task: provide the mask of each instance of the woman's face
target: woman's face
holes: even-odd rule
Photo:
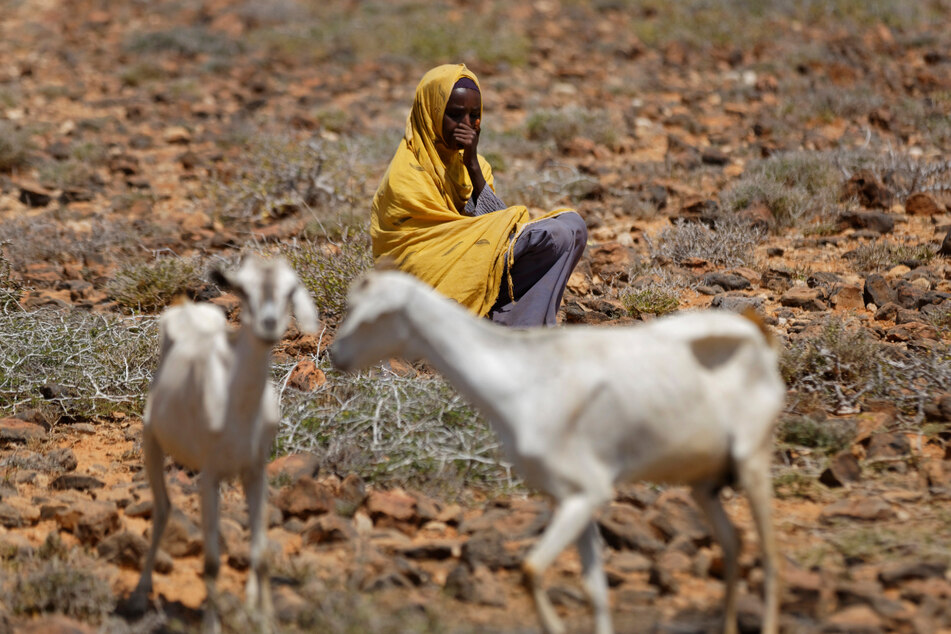
[[[442,124],[442,140],[452,149],[458,149],[453,132],[459,125],[465,125],[475,130],[479,128],[481,113],[481,96],[479,92],[468,88],[456,87],[452,91],[446,106]]]

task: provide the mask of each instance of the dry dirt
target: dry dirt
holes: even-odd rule
[[[483,83],[486,111],[483,126],[513,132],[479,148],[509,161],[498,177],[568,173],[585,185],[580,195],[557,189],[550,203],[572,203],[588,221],[592,240],[566,295],[565,322],[626,323],[615,291],[675,217],[696,218],[756,161],[786,152],[860,151],[937,162],[947,155],[950,135],[933,136],[902,114],[900,103],[924,103],[946,119],[951,98],[951,41],[943,24],[903,30],[875,21],[862,24],[776,22],[774,39],[644,43],[631,26],[655,15],[633,3],[538,2],[491,8],[460,1],[445,5],[453,24],[473,16],[501,15],[506,28],[527,36],[526,63],[470,61]],[[181,30],[231,42],[250,38],[268,19],[244,1],[218,0],[161,3],[45,0],[0,0],[0,123],[33,131],[34,161],[0,171],[0,223],[27,232],[60,223],[96,252],[38,252],[34,260],[11,259],[23,307],[119,312],[106,287],[120,265],[164,253],[205,258],[300,236],[308,219],[300,210],[224,223],[207,209],[205,184],[226,174],[242,147],[219,142],[248,124],[301,139],[396,138],[426,60],[338,50],[316,59],[252,47],[227,51],[225,64],[206,51],[175,55],[129,49],[136,34]],[[376,483],[354,500],[361,483],[296,457],[272,465],[272,541],[281,576],[276,598],[287,631],[537,631],[535,616],[510,558],[529,545],[546,517],[545,501],[524,495],[496,497],[473,491],[445,500]],[[826,458],[818,448],[779,449],[774,516],[784,557],[784,630],[791,632],[951,632],[951,468],[947,420],[936,404],[929,432],[897,424],[894,405],[875,401],[856,411],[827,412],[829,418],[858,421],[845,453],[854,457],[860,475],[827,484],[816,479]],[[877,171],[869,183],[852,183],[854,216],[810,233],[800,226],[773,231],[745,266],[722,266],[698,257],[659,266],[689,277],[729,271],[752,284],[735,294],[694,286],[680,289],[680,309],[706,307],[719,296],[757,296],[761,310],[786,345],[830,316],[854,319],[876,338],[914,354],[946,347],[947,327],[877,318],[879,306],[868,306],[868,271],[856,271],[844,254],[882,239],[937,249],[951,221],[941,186],[928,191],[929,209],[914,206]],[[149,497],[140,466],[139,419],[119,415],[45,427],[33,440],[6,440],[0,447],[0,495],[6,527],[0,527],[4,558],[38,549],[55,534],[122,598],[138,580],[137,564],[108,561],[96,548],[110,536],[147,534]],[[613,507],[636,510],[650,519],[621,537],[655,541],[645,549],[611,543],[607,553],[617,631],[716,632],[721,595],[718,549],[699,528],[683,491],[639,485],[623,489]],[[204,594],[201,555],[180,536],[172,569],[156,575],[155,588],[167,615],[141,621],[79,617],[56,621],[45,613],[0,606],[0,631],[171,630],[194,627]],[[606,141],[583,129],[558,144],[512,149],[534,111],[575,105],[605,113],[615,133]],[[755,535],[742,496],[728,496],[727,508],[744,535],[743,628],[757,628],[761,577]],[[574,552],[565,552],[548,575],[559,609],[575,632],[590,630]],[[227,486],[223,506],[234,530],[220,584],[231,597],[243,597],[242,500],[238,488]],[[37,166],[86,144],[106,152],[83,182],[63,184]],[[951,293],[951,266],[940,255],[918,272],[898,263],[878,271],[892,289],[918,276],[931,293]],[[9,458],[66,448],[76,457],[74,468],[13,468]],[[293,488],[301,483],[352,505],[287,512]],[[176,505],[197,522],[194,476],[169,467]],[[354,188],[353,207],[364,210],[388,158],[384,151]],[[101,485],[64,492],[50,487],[64,473],[92,476]],[[357,2],[330,2],[355,20],[369,10]],[[130,227],[128,240],[94,235],[115,226]],[[770,286],[764,272],[789,271],[785,286]],[[475,555],[463,547],[478,536],[491,544]],[[83,503],[113,504],[104,520]],[[839,108],[835,92],[866,96]],[[754,206],[753,216],[769,222],[775,210]],[[346,114],[346,124],[330,126],[327,113]],[[820,52],[809,57],[793,45],[804,41]],[[307,616],[315,605],[333,616]],[[938,405],[945,389],[928,396]],[[836,173],[844,191],[849,175]],[[2,575],[17,575],[13,562]]]

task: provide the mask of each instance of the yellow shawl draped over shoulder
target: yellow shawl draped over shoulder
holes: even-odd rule
[[[472,185],[462,161],[462,150],[451,150],[441,137],[444,112],[454,84],[463,76],[478,82],[474,74],[461,64],[448,64],[434,68],[425,74],[418,86],[403,138],[374,197],[372,208],[371,231],[373,254],[376,259],[392,258],[402,270],[411,273],[480,316],[487,314],[499,294],[509,240],[529,219],[527,209],[521,205],[474,217],[460,214],[472,192]],[[479,162],[488,187],[494,187],[490,165],[479,155]]]

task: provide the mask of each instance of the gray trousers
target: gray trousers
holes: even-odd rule
[[[504,271],[499,297],[487,316],[492,322],[514,327],[556,326],[557,314],[567,282],[585,247],[587,239],[587,230],[583,219],[575,212],[571,211],[531,223],[520,234],[514,246],[514,262],[511,271],[514,294],[514,302],[509,292],[508,275],[508,262]]]

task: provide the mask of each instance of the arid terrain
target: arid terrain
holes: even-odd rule
[[[307,337],[293,328],[275,350],[273,377],[282,392],[283,422],[269,473],[269,538],[277,632],[539,632],[517,564],[549,520],[550,507],[500,461],[496,441],[483,420],[425,363],[394,359],[362,375],[341,375],[326,359],[350,280],[372,265],[367,230],[370,200],[400,137],[418,79],[434,64],[464,61],[480,78],[484,103],[480,152],[492,162],[501,199],[537,214],[563,205],[578,209],[589,229],[588,247],[568,286],[561,318],[566,327],[631,325],[679,310],[756,308],[779,339],[789,396],[776,430],[773,513],[782,553],[782,631],[951,633],[951,194],[951,5],[948,0],[796,2],[792,0],[540,0],[524,3],[396,0],[168,0],[0,0],[0,632],[198,632],[204,595],[196,475],[168,463],[166,472],[176,513],[162,545],[152,609],[142,617],[124,616],[122,600],[136,583],[150,528],[152,499],[142,467],[141,412],[157,353],[156,315],[179,295],[217,304],[237,323],[240,302],[207,281],[206,271],[250,252],[285,255],[303,278],[321,313],[321,334]],[[722,609],[722,556],[686,489],[638,483],[623,486],[599,518],[617,632],[717,632]],[[248,631],[254,618],[241,607],[248,564],[247,525],[241,488],[229,483],[221,493],[225,630]],[[743,533],[740,629],[758,632],[762,610],[759,550],[744,496],[727,492],[724,505]],[[592,629],[575,551],[563,553],[546,576],[550,596],[573,633]]]

